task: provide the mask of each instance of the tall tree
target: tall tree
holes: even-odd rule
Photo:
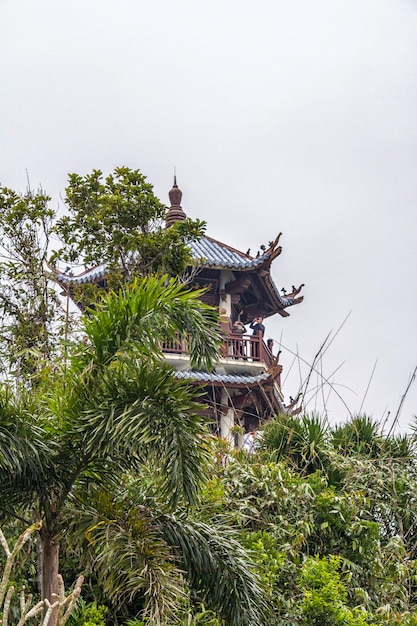
[[[34,383],[45,359],[51,360],[58,344],[59,326],[63,319],[63,312],[55,286],[48,279],[45,263],[48,256],[52,229],[55,217],[54,211],[49,207],[50,197],[41,190],[34,192],[29,189],[23,194],[19,194],[5,187],[0,187],[0,311],[2,315],[2,327],[0,333],[0,366],[3,377],[10,377],[11,373],[17,378],[24,377],[27,382]]]
[[[205,222],[188,219],[174,224],[168,229],[164,229],[164,219],[167,209],[154,194],[152,187],[141,172],[124,167],[119,167],[105,178],[99,169],[87,175],[70,174],[65,199],[67,214],[58,221],[54,230],[65,245],[53,255],[70,263],[79,263],[87,266],[105,264],[113,285],[122,282],[129,282],[136,275],[166,274],[177,277],[185,271],[190,255],[186,243],[200,237],[204,233]]]

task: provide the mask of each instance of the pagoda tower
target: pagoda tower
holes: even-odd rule
[[[276,414],[287,410],[281,388],[281,377],[282,367],[261,334],[251,330],[242,333],[243,327],[248,326],[258,317],[266,318],[276,314],[287,317],[289,307],[302,302],[303,298],[299,294],[303,285],[282,297],[271,276],[271,264],[281,253],[282,249],[279,245],[280,234],[255,257],[251,256],[208,236],[190,244],[194,265],[190,268],[191,286],[196,289],[205,288],[202,300],[218,309],[223,340],[220,358],[212,372],[195,371],[190,368],[190,360],[185,348],[180,345],[164,346],[165,358],[177,372],[177,376],[204,388],[203,401],[207,407],[206,411],[217,433],[241,446],[243,433],[255,430],[266,420]],[[167,228],[177,221],[185,219],[186,215],[181,206],[182,194],[174,177],[174,184],[169,194],[171,204],[166,217]]]
[[[166,361],[173,367],[178,378],[188,381],[199,389],[199,398],[203,403],[213,431],[237,446],[242,447],[244,433],[254,431],[275,414],[292,409],[292,405],[285,406],[281,386],[282,366],[260,332],[252,331],[250,326],[255,318],[268,318],[276,314],[288,317],[288,308],[302,302],[303,298],[299,294],[303,285],[284,296],[278,290],[271,276],[271,264],[281,253],[280,234],[254,257],[208,236],[203,237],[190,243],[192,263],[187,270],[191,289],[206,289],[201,298],[205,303],[218,308],[221,331],[223,339],[219,359],[211,372],[192,370],[186,344],[178,343],[164,344],[163,350]],[[105,286],[106,265],[101,265],[77,275],[57,273],[55,278],[68,291],[73,286],[84,283],[96,283]],[[169,193],[170,207],[166,215],[165,227],[168,228],[177,221],[186,219],[186,215],[181,206],[182,194],[174,176],[174,184]]]

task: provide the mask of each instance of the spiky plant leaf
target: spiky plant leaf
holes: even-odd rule
[[[163,537],[172,548],[179,559],[191,589],[204,603],[207,607],[218,612],[229,626],[261,626],[268,623],[268,609],[265,599],[265,594],[254,571],[250,557],[238,541],[236,532],[230,528],[224,527],[220,528],[213,524],[209,524],[171,515],[161,515],[159,519],[161,524]]]
[[[107,364],[119,351],[123,351],[128,345],[130,350],[135,343],[140,356],[160,355],[163,342],[192,338],[189,344],[192,366],[210,368],[217,356],[220,337],[216,329],[217,315],[214,309],[200,301],[201,291],[188,291],[174,279],[151,277],[146,279],[138,279],[118,293],[110,293],[103,298],[103,303],[91,318],[85,318],[84,325],[86,333],[93,347],[94,360],[98,364]]]

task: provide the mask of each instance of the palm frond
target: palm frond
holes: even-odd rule
[[[92,460],[118,456],[128,466],[129,462],[136,464],[141,459],[154,459],[156,471],[160,477],[160,487],[163,496],[174,505],[184,496],[189,502],[196,502],[199,486],[205,475],[210,454],[205,442],[207,431],[205,419],[201,414],[201,406],[194,401],[195,392],[185,383],[176,379],[171,369],[162,363],[156,367],[152,364],[140,364],[127,359],[121,359],[105,372],[92,391],[89,404],[78,418],[73,430],[74,435],[82,440],[82,449]]]
[[[31,394],[22,389],[18,394],[12,393],[11,389],[5,386],[0,389],[0,490],[2,494],[2,503],[10,509],[17,503],[29,505],[34,499],[37,492],[47,491],[48,487],[47,477],[53,470],[53,458],[57,449],[55,444],[45,427],[45,418],[39,405]]]
[[[104,491],[94,490],[91,494],[92,498],[89,502],[84,501],[84,508],[74,510],[72,519],[68,517],[69,527],[74,526],[78,536],[83,560],[99,577],[104,591],[116,605],[126,602],[134,602],[142,605],[144,614],[152,624],[159,626],[175,613],[185,594],[185,585],[182,572],[178,568],[170,547],[162,537],[159,525],[150,511],[143,507],[130,507],[116,503],[113,496]],[[84,535],[84,541],[80,540]]]
[[[266,449],[275,452],[277,460],[285,460],[296,469],[309,473],[313,472],[324,467],[329,446],[329,429],[325,419],[313,414],[296,417],[283,414],[277,416],[266,425],[263,432],[262,446]]]
[[[190,588],[206,606],[220,614],[228,626],[261,626],[268,623],[268,608],[264,593],[254,572],[253,566],[248,554],[237,540],[237,535],[232,529],[224,527],[220,528],[200,522],[169,515],[160,515],[159,520],[164,539],[173,549],[187,578]]]
[[[152,277],[145,279],[138,279],[118,293],[111,292],[104,297],[102,306],[97,309],[92,317],[86,317],[84,321],[85,332],[92,345],[94,356],[98,364],[106,364],[119,352],[135,344],[137,348],[145,357],[149,354],[160,354],[163,341],[186,339],[191,336],[190,350],[191,360],[194,365],[210,369],[217,356],[220,337],[216,327],[217,319],[217,311],[200,301],[201,292],[184,290],[184,286],[172,279]]]
[[[339,452],[346,455],[355,454],[368,456],[372,458],[378,458],[381,454],[384,443],[383,437],[381,433],[380,425],[373,419],[364,415],[358,415],[341,425],[335,427],[332,434],[332,446]]]
[[[268,623],[268,607],[265,594],[254,571],[254,566],[249,555],[239,542],[237,532],[224,525],[202,523],[191,518],[180,508],[175,514],[166,514],[162,498],[152,496],[155,483],[149,491],[146,482],[136,481],[129,487],[129,479],[118,497],[94,488],[88,497],[81,490],[76,508],[68,516],[68,524],[76,526],[77,535],[87,537],[89,548],[83,541],[79,547],[85,558],[93,558],[93,566],[104,586],[105,590],[115,601],[144,599],[144,611],[152,623],[157,624],[178,610],[186,593],[218,614],[228,626],[263,626]]]

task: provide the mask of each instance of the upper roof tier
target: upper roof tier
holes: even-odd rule
[[[192,252],[193,258],[203,260],[205,266],[220,269],[254,269],[262,265],[270,256],[270,252],[268,251],[256,258],[254,258],[210,237],[206,236],[197,241],[191,242],[190,245]]]
[[[293,287],[291,293],[281,295],[270,274],[271,262],[281,253],[282,249],[278,244],[281,232],[266,250],[264,246],[255,258],[248,253],[244,253],[226,244],[205,235],[197,241],[193,241],[189,243],[194,266],[202,269],[213,270],[230,270],[236,273],[244,273],[251,282],[255,281],[259,285],[258,292],[268,302],[268,306],[265,310],[265,315],[276,313],[286,317],[288,313],[283,309],[303,301],[303,296],[297,297],[303,284],[297,289]],[[101,264],[76,275],[55,271],[57,281],[66,286],[89,283],[100,283],[105,281],[106,271],[106,264]],[[166,216],[166,229],[178,221],[186,220],[186,215],[180,205],[182,194],[174,177],[174,184],[169,193],[171,205]]]
[[[192,254],[192,258],[200,265],[215,269],[226,269],[251,270],[261,266],[270,258],[271,254],[269,250],[257,258],[252,257],[229,246],[210,237],[205,236],[196,241],[190,242],[189,245]],[[89,269],[78,275],[74,275],[66,273],[57,273],[57,277],[60,282],[65,283],[81,284],[91,282],[95,282],[105,277],[106,269],[105,263]]]

